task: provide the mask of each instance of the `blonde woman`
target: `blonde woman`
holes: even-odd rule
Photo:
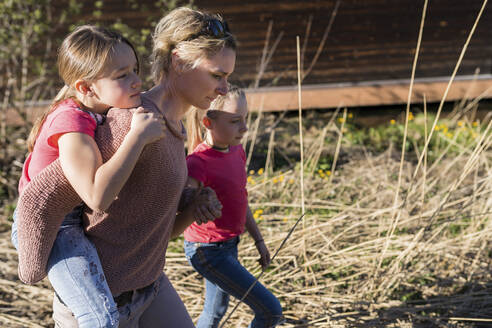
[[[85,210],[85,232],[94,243],[101,261],[107,281],[118,307],[120,318],[119,327],[194,327],[193,323],[182,302],[162,270],[165,263],[165,252],[169,239],[182,233],[187,226],[197,219],[201,222],[220,216],[220,206],[189,206],[176,216],[179,201],[187,180],[187,174],[184,145],[184,131],[181,119],[192,106],[206,110],[216,97],[227,93],[227,79],[234,70],[236,42],[222,17],[186,8],[178,8],[163,17],[156,27],[153,37],[153,74],[155,86],[141,95],[142,105],[148,112],[163,116],[166,126],[165,137],[145,148],[131,176],[109,208],[105,212]],[[106,146],[106,139],[116,139],[127,126],[125,113],[112,110],[108,114],[106,124],[98,128],[97,140],[105,158],[119,142]],[[59,327],[77,327],[71,311],[55,297],[53,315]],[[49,198],[68,199],[55,192],[61,188],[49,189],[50,182],[39,181],[31,187],[53,191]],[[21,231],[34,233],[34,229],[27,222],[22,230],[19,226],[19,239],[22,240]],[[20,272],[29,271],[29,266],[23,262],[26,257],[19,256]],[[28,251],[40,246],[33,244],[22,247]],[[41,247],[41,259],[45,256]]]

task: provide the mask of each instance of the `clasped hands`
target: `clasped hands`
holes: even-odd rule
[[[204,187],[201,183],[198,188],[186,187],[183,191],[178,210],[181,211],[185,210],[190,211],[196,223],[199,224],[205,223],[214,220],[222,215],[222,205],[218,199],[214,190],[209,187]]]

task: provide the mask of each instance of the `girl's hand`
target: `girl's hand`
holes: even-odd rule
[[[260,259],[258,261],[264,271],[269,265],[271,260],[270,258],[270,254],[263,240],[260,240],[254,243],[260,255]]]
[[[164,137],[166,128],[165,122],[161,116],[154,113],[147,112],[143,107],[138,107],[133,114],[130,131],[129,133],[134,133],[145,144],[151,143],[159,140]]]

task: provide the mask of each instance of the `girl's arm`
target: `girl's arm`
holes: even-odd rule
[[[58,140],[60,163],[66,177],[74,189],[84,202],[92,209],[96,211],[103,211],[108,208],[121,190],[129,177],[145,145],[164,137],[164,123],[154,114],[145,112],[140,108],[133,115],[130,131],[125,137],[121,145],[115,153],[106,163],[102,163],[102,158],[98,147],[94,139],[89,135],[77,132],[63,134]]]
[[[249,204],[247,208],[246,218],[246,222],[245,226],[247,230],[255,242],[255,245],[260,255],[259,262],[263,269],[266,269],[270,263],[270,254],[263,239],[262,235],[258,227],[250,209]]]
[[[171,240],[181,235],[185,229],[195,221],[199,224],[205,223],[221,216],[221,212],[222,206],[218,200],[214,190],[208,187],[203,189],[203,184],[199,181],[189,176],[188,178],[183,196],[187,198],[186,204],[181,212],[177,214],[171,236]]]

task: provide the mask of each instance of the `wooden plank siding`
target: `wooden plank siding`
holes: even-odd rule
[[[311,97],[343,99],[346,106],[362,106],[406,102],[406,97],[388,96],[395,85],[407,89],[414,57],[424,0],[341,0],[334,23],[319,58],[310,74],[303,81],[306,90],[312,90]],[[244,87],[253,86],[258,75],[260,63],[269,24],[273,24],[269,42],[270,47],[278,36],[283,35],[259,82],[260,89],[249,93],[266,97],[278,91],[293,90],[297,83],[295,35],[301,36],[301,44],[305,43],[304,68],[309,66],[319,46],[337,0],[279,0],[270,1],[250,0],[194,0],[194,6],[207,11],[221,13],[228,22],[239,43],[236,69],[230,80]],[[451,75],[463,46],[482,4],[483,0],[431,0],[428,7],[419,59],[415,78],[424,79],[421,87],[442,90],[442,81]],[[482,76],[469,96],[476,96],[482,93],[492,81],[492,9],[490,4],[485,10],[457,74],[463,78],[452,97],[459,99],[465,95],[462,90],[469,89],[470,77],[479,72]],[[162,14],[153,6],[154,0],[138,0],[146,8],[135,11],[131,7],[130,0],[104,0],[100,22],[106,25],[118,19],[132,27],[153,29],[149,22],[158,20]],[[362,94],[356,94],[352,97],[342,96],[352,92],[359,92],[361,84],[366,89],[372,85],[373,91],[382,95],[379,102]],[[320,101],[312,103],[304,108],[330,107],[337,106],[337,101]],[[281,103],[285,97],[276,98],[280,103],[265,110],[281,107],[291,108],[291,104]],[[434,92],[428,97],[429,101],[438,101],[443,92]],[[84,12],[91,12],[92,1],[84,1]],[[74,21],[83,22],[90,16],[81,13]],[[306,27],[311,20],[311,30],[306,41]],[[63,6],[64,1],[58,0],[55,6]],[[394,81],[389,84],[383,81]],[[388,92],[380,92],[386,88]]]

